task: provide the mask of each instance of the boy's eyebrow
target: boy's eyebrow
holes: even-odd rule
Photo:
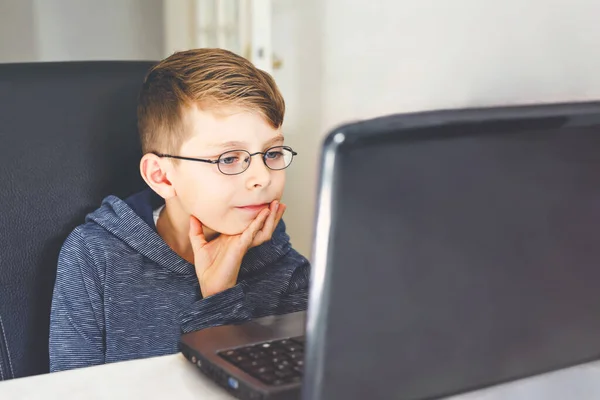
[[[209,147],[214,148],[223,148],[236,147],[243,148],[247,147],[248,143],[247,142],[237,141],[230,141],[222,143],[214,144],[209,145]],[[263,146],[268,147],[278,142],[280,142],[284,140],[284,136],[282,135],[277,135],[269,140]]]
[[[271,139],[265,143],[265,147],[268,147],[284,140],[284,136],[280,134]]]

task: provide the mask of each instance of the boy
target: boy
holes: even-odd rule
[[[125,200],[110,196],[105,199],[100,208],[86,217],[86,222],[74,230],[64,244],[59,257],[56,283],[52,303],[49,352],[51,372],[111,362],[176,353],[181,333],[218,325],[236,323],[267,315],[306,310],[309,262],[292,248],[281,218],[287,206],[279,202],[284,190],[285,172],[296,152],[284,145],[281,130],[284,114],[284,100],[271,76],[257,69],[248,61],[228,51],[216,49],[199,49],[174,54],[152,68],[144,81],[138,104],[138,124],[144,154],[140,163],[140,173],[150,188]]]

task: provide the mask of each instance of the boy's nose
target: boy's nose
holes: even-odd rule
[[[248,189],[253,189],[257,188],[266,187],[270,185],[271,179],[271,171],[265,164],[262,159],[258,158],[252,160],[248,168],[244,173],[247,178],[246,183]]]

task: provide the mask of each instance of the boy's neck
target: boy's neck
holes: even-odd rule
[[[156,226],[157,231],[167,245],[181,257],[192,264],[194,263],[194,256],[189,237],[189,220],[190,216],[177,207],[179,205],[166,201],[165,207],[161,211]],[[206,227],[203,227],[206,240],[209,241],[217,237],[219,234]]]

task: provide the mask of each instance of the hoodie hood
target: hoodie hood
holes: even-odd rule
[[[152,216],[153,210],[164,204],[164,200],[157,195],[149,188],[124,200],[114,196],[108,196],[102,202],[101,207],[86,217],[86,222],[95,223],[124,242],[135,251],[161,266],[179,274],[195,275],[195,267],[177,254],[168,246],[157,232]],[[272,240],[249,250],[242,262],[239,278],[272,264],[291,250],[291,245],[282,220],[273,233]]]

